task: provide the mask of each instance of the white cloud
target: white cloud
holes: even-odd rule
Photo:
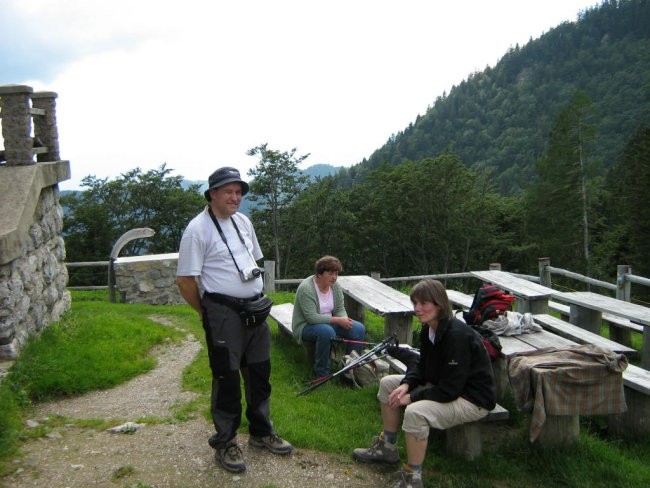
[[[514,44],[523,44],[564,21],[575,21],[578,11],[595,3],[584,0],[517,1],[513,0],[440,2],[428,0],[394,1],[383,0],[275,1],[166,1],[122,0],[100,1],[64,0],[24,0],[12,3],[16,22],[23,22],[34,40],[73,58],[59,66],[55,77],[46,81],[11,80],[57,92],[61,156],[71,161],[73,179],[60,185],[63,189],[76,188],[82,176],[114,177],[137,166],[147,170],[164,163],[189,179],[205,179],[218,165],[235,165],[245,172],[257,162],[244,153],[261,142],[281,151],[297,147],[299,154],[311,153],[305,164],[328,163],[336,165],[354,165],[384,143],[391,134],[402,130],[438,98],[472,73],[494,64]]]

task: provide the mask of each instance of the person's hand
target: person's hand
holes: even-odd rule
[[[353,322],[351,318],[347,317],[332,317],[331,321],[333,324],[348,330],[352,328],[353,324]]]
[[[408,392],[409,388],[409,384],[402,384],[391,392],[388,398],[388,406],[392,408],[396,408],[410,404],[411,402],[410,394]]]

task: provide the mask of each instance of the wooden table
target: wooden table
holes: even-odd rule
[[[650,369],[650,308],[611,297],[589,292],[555,292],[554,297],[570,305],[570,322],[591,332],[599,334],[603,313],[622,317],[644,326],[641,366],[645,369]]]
[[[386,336],[396,333],[400,344],[412,344],[412,325],[414,312],[410,297],[369,276],[363,275],[339,276],[338,281],[344,291],[346,311],[350,317],[361,322],[365,322],[365,307],[383,317],[385,322],[384,331]]]
[[[499,270],[490,270],[488,271],[474,271],[470,272],[471,275],[485,282],[494,284],[511,293],[517,297],[517,305],[516,309],[521,313],[529,312],[534,314],[541,313],[548,313],[548,298],[556,292],[552,289]]]

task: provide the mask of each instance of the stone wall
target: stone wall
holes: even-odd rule
[[[49,324],[58,320],[71,306],[70,295],[66,288],[68,277],[65,262],[65,248],[62,236],[63,213],[59,203],[58,183],[71,178],[69,161],[60,160],[56,119],[56,92],[34,92],[31,87],[24,85],[0,85],[0,115],[2,119],[2,140],[4,146],[0,151],[0,363],[16,359],[29,337],[36,334]],[[36,154],[39,162],[33,161]]]
[[[27,230],[17,242],[22,252],[19,256],[7,263],[0,264],[0,359],[15,359],[29,337],[60,318],[70,307],[71,303],[70,295],[66,288],[68,276],[65,264],[65,246],[61,236],[62,228],[62,210],[59,204],[58,185],[42,189],[33,214],[33,219]]]
[[[141,303],[158,305],[169,304],[182,304],[186,303],[182,298],[176,286],[176,276],[178,253],[161,254],[118,258],[113,262],[116,282],[116,288],[120,298],[119,301],[127,303]]]

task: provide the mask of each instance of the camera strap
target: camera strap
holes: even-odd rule
[[[229,245],[225,235],[222,230],[220,225],[214,214],[208,205],[208,212],[213,222],[217,229],[220,236],[227,248],[238,272],[241,273],[241,271]],[[234,220],[231,215],[230,220],[238,236],[240,241],[248,253],[250,254],[243,238]]]

